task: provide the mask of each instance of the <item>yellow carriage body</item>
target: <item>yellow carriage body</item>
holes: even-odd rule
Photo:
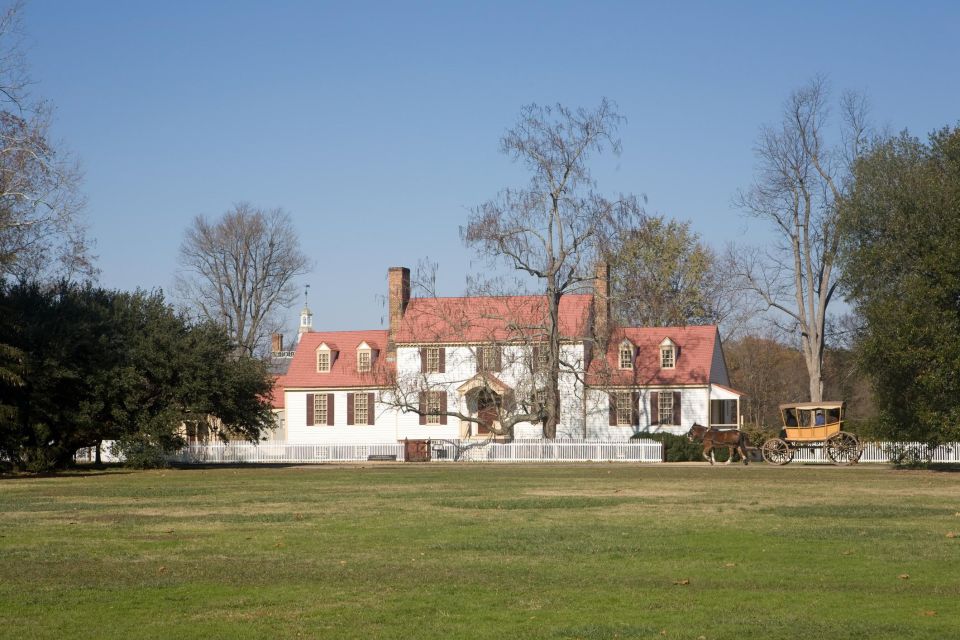
[[[821,402],[791,403],[779,405],[785,433],[784,439],[789,442],[820,442],[841,431],[844,423],[845,403],[825,401]]]

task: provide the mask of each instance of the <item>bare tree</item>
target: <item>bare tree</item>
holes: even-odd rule
[[[840,242],[839,209],[850,184],[850,168],[866,142],[865,102],[859,95],[848,92],[843,94],[838,144],[831,145],[826,141],[830,114],[826,82],[819,77],[790,96],[785,105],[781,124],[763,128],[756,149],[759,162],[754,185],[736,197],[735,202],[750,215],[771,222],[780,240],[772,250],[736,250],[732,258],[736,274],[744,288],[753,292],[770,308],[779,312],[794,335],[798,335],[808,374],[810,400],[821,401],[823,390],[823,365],[828,307],[838,286],[838,278],[835,269]]]
[[[560,348],[559,311],[561,298],[566,294],[591,287],[594,280],[593,269],[603,234],[613,227],[615,218],[640,215],[641,209],[636,198],[626,197],[613,202],[597,194],[588,163],[591,154],[609,150],[618,154],[621,146],[616,133],[623,119],[617,112],[614,104],[604,98],[595,110],[544,107],[533,104],[523,108],[519,121],[501,140],[501,151],[522,164],[530,171],[530,182],[525,188],[504,190],[495,198],[474,209],[462,234],[465,243],[490,259],[493,264],[504,263],[534,280],[545,299],[544,313],[536,322],[528,322],[524,330],[541,342],[546,352],[544,367],[546,372],[544,436],[555,437],[559,410],[558,381],[563,364]]]
[[[265,347],[267,337],[281,325],[276,313],[293,303],[296,293],[294,279],[309,269],[309,259],[301,252],[298,238],[289,215],[280,209],[265,211],[241,202],[214,222],[198,215],[186,233],[178,256],[182,270],[177,279],[177,288],[183,298],[203,316],[212,321],[226,324],[228,330],[240,349],[247,355],[258,353]]]
[[[50,139],[50,126],[53,109],[48,102],[32,99],[28,92],[30,81],[20,30],[22,3],[16,2],[0,14],[0,275],[11,275],[17,278],[35,278],[53,275],[94,275],[85,228],[79,218],[84,202],[78,191],[80,175],[77,163]]]

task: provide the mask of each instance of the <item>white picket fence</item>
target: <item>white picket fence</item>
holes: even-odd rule
[[[443,462],[459,460],[475,462],[509,463],[584,462],[661,462],[663,445],[651,440],[635,440],[627,442],[615,442],[579,439],[552,440],[517,440],[507,443],[494,442],[472,443],[463,441],[435,440],[430,443],[432,461]],[[239,443],[232,442],[188,446],[173,455],[170,461],[186,464],[253,463],[326,463],[377,460],[404,461],[404,445],[400,443],[369,444]],[[889,463],[892,448],[913,450],[921,459],[930,453],[930,461],[937,463],[960,463],[960,443],[946,443],[929,452],[924,443],[899,443],[877,442],[865,444],[860,463]],[[824,449],[797,449],[793,459],[794,463],[831,463]]]
[[[918,459],[926,459],[929,454],[931,463],[960,463],[960,443],[945,443],[935,448],[932,453],[924,443],[916,442],[903,442],[899,443],[883,442],[865,442],[863,446],[863,451],[859,463],[889,463],[891,459],[891,451],[897,449],[902,451],[907,450],[916,455]],[[805,448],[796,450],[793,462],[810,463],[821,463],[832,464],[824,448],[813,449]]]
[[[264,443],[256,444],[231,442],[205,445],[191,445],[182,449],[171,457],[171,461],[186,464],[255,463],[310,463],[367,461],[372,458],[387,459],[393,458],[400,461],[404,460],[404,448],[402,444],[392,443],[362,445],[342,444]]]
[[[655,441],[607,442],[582,440],[560,441],[525,440],[508,443],[483,443],[468,449],[459,441],[437,441],[430,442],[432,459],[438,461],[455,461],[460,450],[459,460],[501,462],[660,462],[662,458],[662,446]],[[171,461],[184,464],[257,463],[304,463],[353,462],[375,460],[404,460],[404,445],[400,443],[361,445],[284,443],[264,443],[256,444],[231,442],[205,445],[193,445],[183,448],[171,457]]]
[[[508,443],[493,442],[463,450],[463,442],[437,441],[432,443],[432,459],[440,461],[452,461],[457,459],[457,450],[461,449],[460,459],[475,462],[603,462],[662,462],[662,444],[651,440],[638,440],[627,442],[615,442],[579,439],[553,441],[533,440],[518,440]]]

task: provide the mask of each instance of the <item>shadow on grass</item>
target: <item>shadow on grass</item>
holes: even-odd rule
[[[73,467],[57,471],[52,471],[36,473],[16,471],[6,471],[0,472],[0,481],[5,481],[28,480],[46,478],[74,478],[93,477],[111,475],[125,475],[134,473],[134,470],[126,469],[118,465],[104,465],[104,466],[93,468],[83,468]]]
[[[931,471],[953,473],[960,472],[960,463],[931,463],[927,469]]]

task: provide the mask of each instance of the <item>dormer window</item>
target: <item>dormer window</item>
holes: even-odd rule
[[[372,355],[372,349],[365,341],[358,346],[357,353],[357,371],[361,373],[371,371]]]
[[[323,342],[318,348],[316,352],[317,364],[317,372],[324,373],[331,371],[332,358],[331,349]]]
[[[660,344],[661,368],[666,369],[671,369],[675,368],[676,360],[676,345],[668,337]]]
[[[633,370],[634,352],[634,348],[633,344],[626,340],[620,345],[619,352],[619,369],[630,370]]]

